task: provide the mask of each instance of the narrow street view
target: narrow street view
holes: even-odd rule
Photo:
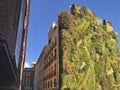
[[[88,1],[79,0],[75,1],[52,1],[18,0],[0,0],[0,72],[1,70],[0,79],[0,90],[120,90],[120,37],[119,39],[120,33],[119,31],[120,27],[117,23],[120,23],[120,13],[118,10],[120,1],[112,1],[108,3],[108,1],[94,1],[96,0]]]

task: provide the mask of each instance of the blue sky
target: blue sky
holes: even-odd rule
[[[43,48],[47,43],[48,39],[48,32],[50,27],[52,23],[57,21],[57,16],[59,12],[66,11],[68,10],[69,6],[73,4],[73,3],[77,3],[78,5],[83,6],[88,8],[94,12],[95,12],[98,17],[102,19],[106,19],[112,22],[113,27],[116,32],[118,32],[119,38],[119,44],[120,42],[120,30],[119,32],[120,26],[120,9],[119,11],[120,5],[120,0],[31,0],[30,14],[29,23],[28,37],[27,42],[26,60],[27,64],[28,62],[30,66],[32,62],[37,61],[40,54]],[[119,46],[120,48],[120,43]]]

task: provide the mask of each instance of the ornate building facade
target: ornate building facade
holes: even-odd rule
[[[35,84],[34,90],[57,90],[59,87],[59,69],[58,67],[59,63],[58,52],[58,28],[57,24],[54,23],[54,25],[53,23],[48,34],[48,43],[44,48],[39,58],[35,67],[35,73],[34,86]]]

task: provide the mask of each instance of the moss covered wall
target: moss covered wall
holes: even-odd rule
[[[59,29],[60,43],[60,70],[60,89],[63,90],[120,90],[120,55],[118,47],[118,37],[116,31],[115,33],[110,22],[106,20],[102,20],[97,17],[94,12],[84,7],[81,7],[76,4],[73,4],[71,8],[71,12],[61,12],[58,18]]]

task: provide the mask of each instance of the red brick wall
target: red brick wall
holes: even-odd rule
[[[23,72],[23,76],[22,85],[22,90],[25,90],[26,87],[30,87],[31,89],[29,90],[33,90],[34,80],[34,68],[25,68]],[[26,83],[28,78],[29,80],[30,78],[30,83]],[[30,74],[29,75],[29,73],[30,73]]]

